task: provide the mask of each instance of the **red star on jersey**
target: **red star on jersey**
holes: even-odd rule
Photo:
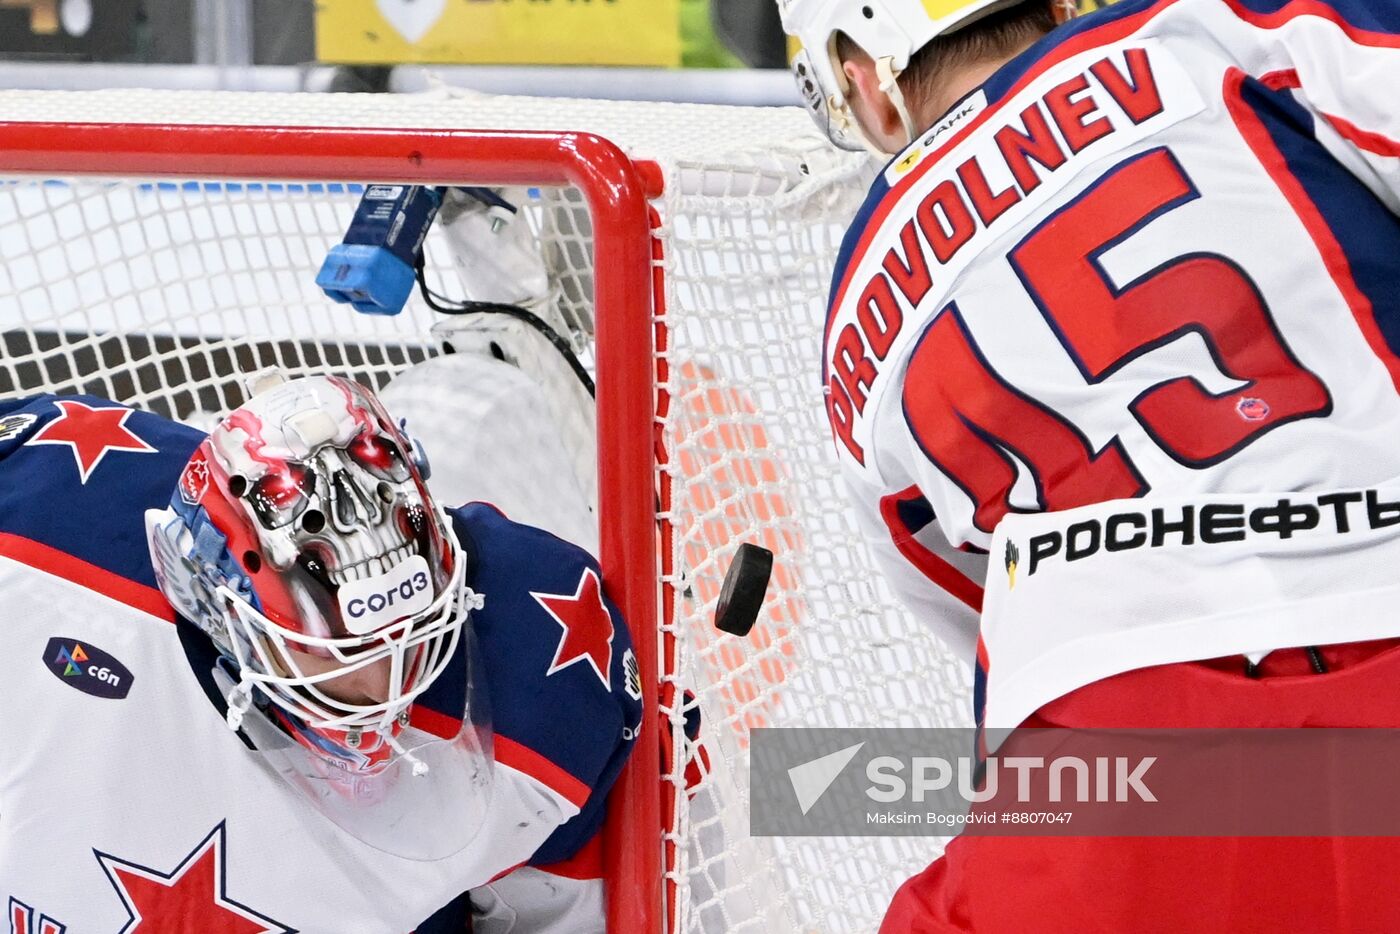
[[[99,860],[131,917],[118,934],[181,934],[196,929],[202,934],[294,934],[294,930],[278,923],[227,897],[224,867],[225,824],[221,821],[208,836],[168,874],[96,851]]]
[[[79,470],[81,483],[85,483],[109,451],[127,451],[137,453],[156,453],[156,449],[144,441],[124,424],[134,411],[126,408],[96,408],[74,400],[61,400],[54,403],[63,413],[45,425],[28,440],[27,444],[34,445],[52,444],[70,446]]]
[[[563,595],[532,593],[537,602],[557,621],[564,631],[547,675],[552,675],[578,662],[586,661],[609,691],[613,641],[615,632],[612,620],[603,601],[599,578],[592,569],[585,569],[574,595]]]

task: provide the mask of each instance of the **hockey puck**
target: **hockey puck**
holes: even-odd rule
[[[715,615],[715,626],[722,631],[739,636],[746,636],[756,623],[772,573],[773,553],[764,547],[744,542],[739,547],[725,576]]]

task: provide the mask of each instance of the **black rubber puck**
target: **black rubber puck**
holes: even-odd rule
[[[722,631],[743,637],[751,631],[762,609],[765,595],[771,576],[773,564],[773,553],[764,547],[744,542],[739,547],[725,576],[715,615],[715,626]]]

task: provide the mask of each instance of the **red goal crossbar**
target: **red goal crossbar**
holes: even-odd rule
[[[660,718],[658,712],[658,552],[655,502],[657,389],[655,384],[653,251],[647,199],[660,194],[660,174],[652,163],[632,161],[614,144],[593,134],[256,126],[0,122],[0,174],[211,178],[274,181],[400,182],[489,186],[575,186],[586,196],[594,234],[600,556],[605,588],[627,619],[639,662],[644,694],[643,724],[632,756],[610,798],[604,839],[609,934],[659,934],[662,930],[662,847]]]

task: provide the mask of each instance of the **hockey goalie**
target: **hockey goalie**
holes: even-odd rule
[[[624,764],[641,721],[640,687],[626,626],[604,594],[597,564],[583,550],[480,504],[443,510],[426,487],[427,460],[371,391],[343,378],[263,376],[249,399],[208,434],[92,397],[41,396],[0,402],[0,686],[10,716],[0,733],[0,892],[11,932],[287,932],[391,934],[476,930],[553,932],[602,931],[602,886],[577,869],[594,857],[606,793]]]

